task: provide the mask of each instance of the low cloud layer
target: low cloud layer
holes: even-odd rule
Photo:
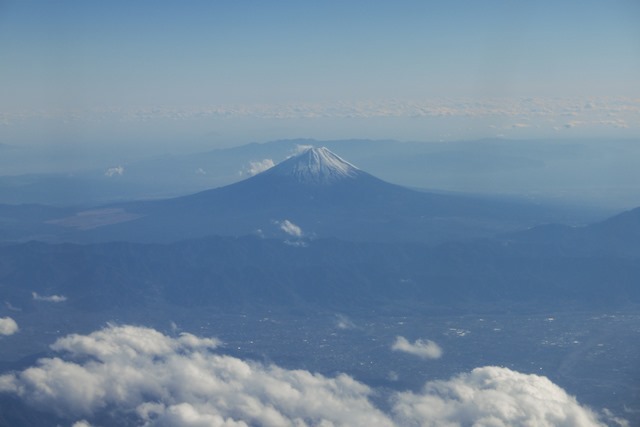
[[[36,292],[32,292],[32,298],[36,301],[50,302],[57,303],[63,302],[67,300],[67,297],[60,295],[51,295],[47,296],[41,295]]]
[[[405,338],[401,336],[398,336],[393,344],[391,348],[394,351],[404,352],[410,354],[426,359],[437,359],[441,357],[443,352],[438,344],[430,340],[425,340],[419,339],[411,343]]]
[[[329,378],[301,370],[289,370],[242,361],[236,358],[212,353],[218,342],[185,334],[172,338],[151,329],[128,326],[111,326],[86,336],[72,335],[58,340],[51,347],[65,358],[41,359],[36,366],[21,372],[0,377],[0,391],[14,393],[36,407],[56,412],[60,416],[72,415],[90,421],[93,414],[116,407],[138,417],[141,425],[155,425],[190,426],[194,425],[229,426],[261,425],[268,426],[318,425],[323,422],[354,426],[391,426],[389,419],[371,404],[368,398],[370,389],[345,375]]]
[[[2,317],[4,318],[0,318],[0,335],[2,335],[6,336],[15,334],[19,329],[17,324],[14,319],[13,319],[9,317]]]
[[[56,413],[79,426],[91,424],[97,414],[107,414],[112,408],[146,426],[237,426],[260,425],[268,427],[292,426],[433,426],[492,425],[581,426],[602,426],[595,414],[544,377],[523,374],[499,367],[479,368],[444,381],[429,381],[420,393],[406,392],[393,394],[388,413],[372,404],[370,388],[344,374],[332,378],[302,370],[287,370],[277,366],[245,361],[216,353],[219,342],[187,334],[171,337],[149,328],[112,325],[88,335],[71,335],[60,339],[51,346],[60,356],[38,360],[37,365],[23,371],[0,376],[0,392],[17,395],[34,407]]]
[[[147,122],[155,120],[183,120],[223,118],[299,119],[338,118],[378,118],[401,117],[409,118],[430,117],[510,117],[532,119],[541,118],[547,120],[571,116],[583,116],[602,119],[623,115],[635,118],[637,124],[637,115],[640,110],[640,99],[627,97],[575,98],[540,98],[499,98],[489,99],[467,98],[428,99],[413,101],[390,100],[314,103],[221,105],[214,105],[194,107],[166,107],[156,106],[125,108],[99,108],[69,111],[62,110],[50,111],[36,110],[0,113],[0,123],[7,125],[45,117],[50,118],[68,118],[72,116],[77,121],[123,120],[129,122]]]

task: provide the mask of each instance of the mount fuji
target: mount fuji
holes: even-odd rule
[[[62,240],[88,242],[120,240],[146,242],[166,242],[215,235],[255,235],[281,238],[330,237],[362,241],[413,241],[436,243],[463,238],[483,237],[534,225],[547,220],[545,210],[533,204],[476,197],[422,192],[386,182],[363,171],[325,148],[309,148],[265,171],[238,183],[182,197],[157,201],[134,202],[107,206],[101,209],[79,212],[73,216],[49,221],[65,230]]]
[[[356,179],[359,177],[370,176],[353,165],[333,153],[325,147],[308,149],[300,155],[289,158],[275,167],[270,169],[260,176],[264,178],[279,176],[287,177],[301,184],[314,185],[329,185],[345,179]]]

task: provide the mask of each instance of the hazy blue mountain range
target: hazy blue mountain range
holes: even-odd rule
[[[0,281],[3,285],[0,298],[25,309],[35,304],[31,292],[47,295],[61,294],[69,297],[68,305],[77,309],[107,309],[119,306],[139,307],[157,304],[243,306],[311,306],[344,309],[371,306],[420,305],[440,310],[447,309],[520,306],[527,307],[613,307],[640,302],[640,253],[638,209],[592,225],[579,228],[543,227],[494,239],[482,239],[431,246],[412,243],[361,243],[330,239],[299,239],[295,241],[255,237],[216,237],[165,244],[143,244],[120,242],[87,245],[31,243],[1,246]]]
[[[0,202],[5,203],[31,203],[90,206],[117,201],[175,197],[237,182],[254,174],[269,162],[278,163],[305,146],[325,146],[367,171],[387,181],[411,187],[442,191],[522,197],[541,202],[575,203],[600,207],[610,212],[640,204],[640,194],[628,183],[640,180],[640,173],[633,159],[637,158],[640,145],[637,140],[516,141],[496,139],[472,141],[419,143],[378,140],[353,140],[319,141],[304,139],[293,139],[185,154],[154,154],[130,156],[119,152],[94,154],[90,151],[76,150],[41,150],[32,152],[25,148],[11,147],[3,150],[0,159]]]
[[[233,184],[178,198],[106,205],[88,209],[79,209],[70,214],[61,210],[59,215],[49,215],[45,221],[40,217],[26,216],[39,234],[25,234],[22,239],[87,242],[108,241],[166,242],[215,235],[279,237],[334,237],[348,240],[371,241],[411,241],[435,244],[450,240],[484,237],[566,219],[566,210],[518,200],[418,191],[383,181],[359,169],[324,148],[309,148],[254,176]],[[55,209],[46,207],[45,212],[56,214]]]
[[[635,208],[586,227],[574,227],[558,224],[552,224],[536,227],[526,231],[509,234],[503,237],[502,244],[509,247],[508,251],[515,255],[521,253],[530,254],[534,253],[549,257],[570,255],[575,256],[602,256],[630,258],[640,258],[640,208]]]

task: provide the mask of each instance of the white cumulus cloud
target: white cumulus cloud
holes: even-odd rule
[[[32,298],[36,301],[51,302],[56,303],[63,302],[67,300],[67,297],[66,297],[62,295],[50,295],[48,296],[40,295],[36,292],[32,292]]]
[[[302,237],[303,233],[301,228],[287,219],[285,219],[285,220],[278,223],[280,227],[281,230],[293,237]]]
[[[15,334],[19,329],[17,324],[13,318],[9,317],[2,317],[4,318],[0,318],[0,335],[4,335],[6,336]]]
[[[391,347],[392,351],[399,351],[403,352],[427,359],[437,359],[441,357],[443,352],[438,344],[430,340],[426,340],[418,339],[412,343],[402,336],[398,336]]]
[[[142,426],[242,426],[259,425],[267,427],[342,426],[356,427],[429,426],[463,426],[467,425],[514,426],[520,425],[589,427],[602,425],[594,412],[584,407],[545,377],[523,374],[501,367],[485,367],[445,380],[427,382],[421,393],[402,392],[392,395],[386,413],[371,401],[372,389],[344,374],[328,377],[303,370],[293,370],[247,361],[217,353],[218,341],[187,334],[171,337],[149,328],[110,325],[88,335],[70,335],[56,341],[51,348],[60,355],[39,360],[34,367],[0,376],[0,392],[16,395],[34,407],[57,414],[71,421],[78,420],[74,426],[87,426],[100,416],[124,416]]]
[[[341,426],[392,426],[391,421],[368,400],[370,389],[346,375],[329,378],[302,370],[288,370],[273,366],[267,366],[213,353],[217,341],[186,334],[173,338],[151,329],[131,326],[110,326],[102,330],[86,335],[71,335],[57,340],[51,348],[65,356],[39,360],[37,365],[20,372],[0,376],[0,391],[16,394],[32,405],[65,416],[92,420],[91,416],[114,407],[138,417],[141,425],[206,426],[245,426],[249,425],[280,426],[330,425]]]
[[[524,374],[501,367],[490,366],[475,369],[469,373],[460,374],[446,381],[431,381],[426,384],[421,393],[404,392],[397,395],[393,411],[399,423],[406,426],[524,426],[551,427],[604,426],[594,412],[580,405],[575,399],[545,377],[531,374]]]

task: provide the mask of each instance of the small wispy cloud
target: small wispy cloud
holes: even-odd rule
[[[18,325],[15,320],[10,317],[4,317],[0,319],[0,335],[8,336],[16,333],[19,329]]]
[[[106,170],[104,174],[104,175],[108,177],[121,176],[124,174],[125,170],[123,166],[118,166],[114,167],[111,167]]]
[[[244,175],[253,176],[265,171],[271,168],[276,165],[272,159],[267,158],[259,161],[251,161],[247,167],[242,171],[241,170],[240,175]]]
[[[314,146],[309,144],[297,144],[293,151],[294,156],[295,155],[300,154],[307,151],[308,150],[314,148]]]
[[[623,129],[630,128],[628,124],[625,120],[621,119],[615,119],[611,120],[602,120],[596,123],[603,125],[612,127],[617,128],[625,128]]]
[[[32,292],[32,296],[33,300],[38,301],[49,302],[58,303],[63,302],[67,300],[67,297],[60,295],[49,295],[47,296],[41,295],[36,292]]]
[[[585,122],[583,121],[577,120],[573,120],[564,124],[564,127],[570,129],[570,128],[574,128],[585,124]]]
[[[348,329],[352,329],[356,328],[356,325],[346,316],[342,314],[337,314],[336,317],[336,327],[339,329],[347,330]]]
[[[8,310],[17,312],[21,312],[22,310],[21,308],[17,307],[16,307],[9,302],[10,301],[5,301],[5,306]]]
[[[391,347],[392,351],[398,351],[408,353],[424,359],[437,359],[441,357],[443,352],[438,344],[430,340],[426,340],[418,339],[412,343],[402,336],[398,336]]]

